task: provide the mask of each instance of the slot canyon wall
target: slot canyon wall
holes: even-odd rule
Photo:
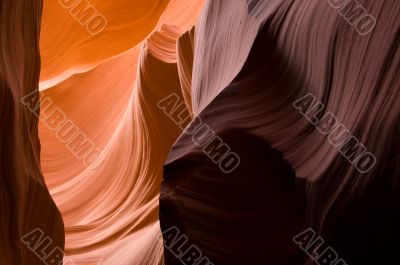
[[[320,0],[122,0],[113,2],[102,0],[2,0],[0,7],[0,75],[1,79],[0,184],[0,265],[62,264],[69,265],[235,265],[388,264],[395,260],[399,236],[400,112],[400,18],[400,2],[388,0]]]

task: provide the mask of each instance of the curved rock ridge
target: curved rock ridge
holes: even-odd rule
[[[399,185],[400,81],[399,76],[400,54],[400,1],[348,0],[344,1],[244,0],[227,1],[211,0],[151,0],[141,1],[71,0],[43,1],[3,0],[0,4],[0,100],[1,118],[0,141],[0,265],[62,264],[69,265],[231,265],[392,264],[397,257],[400,196]]]
[[[78,22],[66,17],[64,23],[76,23],[62,29],[75,34],[69,35],[70,44],[64,40],[69,36],[52,34],[50,38],[58,38],[59,44],[53,41],[41,46],[43,59],[47,58],[47,49],[56,52],[49,55],[58,57],[49,65],[43,65],[41,74],[42,104],[46,105],[41,114],[39,132],[43,148],[41,160],[47,185],[65,221],[66,251],[68,258],[76,264],[157,264],[162,261],[163,252],[158,222],[158,197],[161,178],[161,168],[170,147],[181,131],[157,106],[157,102],[169,93],[181,93],[176,62],[176,39],[185,31],[193,27],[204,1],[174,1],[169,2],[162,13],[156,13],[166,1],[151,1],[147,3],[131,2],[112,6],[101,1],[90,2],[96,7],[103,5],[116,24],[95,36],[88,34],[80,39],[79,34],[83,33]],[[101,150],[99,163],[88,167],[86,160],[91,149],[86,148],[89,141],[95,149]],[[43,23],[51,30],[51,17],[59,11],[55,3],[49,3],[45,11]],[[121,14],[140,5],[144,11],[138,16],[127,16]],[[55,117],[54,113],[59,113],[61,118],[57,120],[57,126],[49,126],[49,121]],[[143,35],[138,43],[126,36],[139,33]],[[99,45],[101,39],[108,40],[109,44]],[[147,28],[139,27],[137,23],[147,23]],[[146,12],[152,16],[142,20]],[[132,243],[137,251],[132,255]],[[42,37],[42,43],[50,41]],[[86,61],[90,64],[80,68]],[[129,35],[120,33],[129,30]],[[157,16],[155,24],[151,21]],[[169,132],[163,131],[170,126]],[[75,44],[76,50],[70,50]]]
[[[40,42],[42,61],[40,84],[40,89],[44,90],[52,87],[67,79],[75,74],[84,73],[117,56],[143,44],[143,40],[163,24],[175,25],[183,31],[190,29],[196,21],[198,13],[203,5],[204,0],[189,1],[177,0],[156,0],[142,1],[138,0],[130,1],[124,0],[117,3],[103,0],[59,0],[53,1],[45,0],[44,5],[42,27],[42,36]]]
[[[208,1],[196,27],[194,43],[194,56],[191,94],[194,119],[175,143],[166,161],[160,199],[160,222],[165,242],[166,264],[183,264],[189,260],[203,264],[310,264],[324,261],[323,246],[314,253],[304,251],[291,239],[310,228],[331,247],[325,254],[330,253],[332,264],[378,264],[396,259],[394,250],[398,236],[399,186],[399,158],[398,151],[400,79],[398,78],[400,58],[399,37],[400,21],[396,18],[400,8],[400,4],[387,1],[360,1],[356,14],[365,10],[376,19],[376,26],[366,35],[352,19],[345,21],[351,7],[332,6],[333,1],[261,1]],[[241,159],[234,171],[224,172],[221,162],[227,157],[227,148]]]
[[[66,230],[66,254],[76,264],[157,264],[163,260],[163,253],[158,222],[158,196],[162,173],[162,165],[171,146],[183,129],[162,112],[157,103],[171,93],[182,95],[178,72],[176,50],[176,41],[180,34],[175,26],[163,25],[160,30],[153,33],[139,51],[132,50],[86,73],[72,77],[53,88],[42,92],[43,97],[50,99],[54,107],[59,107],[74,124],[80,130],[101,148],[105,159],[95,168],[89,168],[56,136],[67,135],[63,139],[69,143],[67,129],[62,125],[55,132],[54,128],[49,128],[44,119],[41,125],[41,138],[46,151],[42,156],[42,161],[52,195],[63,214]],[[80,97],[79,109],[74,108],[69,102]],[[82,108],[86,108],[86,116],[79,113]],[[138,66],[134,59],[140,52]],[[85,95],[81,96],[81,89],[86,89]],[[136,66],[139,70],[135,76]],[[100,109],[98,103],[105,107]],[[70,88],[74,83],[78,86]],[[135,252],[131,253],[133,245]],[[99,127],[103,128],[99,133]]]

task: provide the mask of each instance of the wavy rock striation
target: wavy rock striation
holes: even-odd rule
[[[399,141],[400,89],[399,68],[400,58],[399,37],[400,21],[396,18],[400,8],[400,4],[386,1],[359,1],[376,19],[376,26],[368,36],[359,34],[328,1],[259,1],[208,1],[195,30],[193,71],[191,93],[193,114],[197,117],[175,143],[166,162],[160,200],[160,222],[164,233],[166,264],[183,264],[191,259],[203,264],[313,264],[311,259],[291,239],[306,228],[311,227],[339,253],[348,264],[382,264],[395,257],[396,238],[399,234],[397,213],[399,209]],[[360,172],[349,160],[359,154],[363,147],[354,145],[354,138],[340,138],[347,134],[335,132],[329,136],[337,141],[329,142],[327,132],[333,128],[322,119],[330,110],[338,121],[376,157],[376,164],[367,172]],[[223,173],[219,164],[211,161],[223,159],[223,142],[241,157],[239,166],[229,174]],[[309,113],[312,123],[294,107],[292,103],[308,94],[326,107],[312,109]],[[175,226],[189,239],[187,244],[173,240],[170,228]],[[210,137],[210,130],[216,133],[221,139]],[[177,243],[173,249],[169,248],[168,242]],[[190,248],[192,242],[199,250]]]

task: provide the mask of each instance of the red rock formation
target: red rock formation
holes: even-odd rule
[[[338,10],[329,4],[335,1],[256,1],[208,1],[195,32],[192,90],[192,106],[194,114],[202,119],[191,124],[175,143],[166,162],[160,200],[160,219],[163,232],[175,226],[200,250],[183,254],[191,246],[182,244],[180,257],[165,246],[166,264],[183,264],[191,258],[200,264],[313,264],[291,238],[305,228],[312,227],[349,264],[385,264],[396,259],[395,245],[399,234],[399,155],[400,89],[399,68],[400,56],[399,39],[400,21],[397,17],[400,10],[400,3],[391,1],[359,1],[376,19],[376,26],[370,34],[363,34],[346,19],[348,9]],[[335,114],[336,119],[376,157],[376,164],[368,172],[360,172],[351,161],[363,148],[351,150],[354,138],[337,147],[329,141],[328,134],[320,131],[329,125],[321,118],[330,111]],[[203,137],[204,144],[197,143],[201,129],[199,124],[205,124],[241,157],[240,165],[230,174],[222,173],[219,163],[213,163],[208,153],[211,149],[206,141],[214,138]],[[326,107],[318,112],[316,108],[303,116],[293,105],[294,101],[310,93]]]
[[[0,3],[0,87],[1,128],[0,133],[0,265],[56,263],[62,256],[65,241],[66,264],[89,265],[158,265],[167,264],[204,265],[313,264],[313,260],[291,239],[309,226],[349,264],[389,264],[397,248],[399,199],[399,85],[399,2],[384,0],[338,1],[292,0],[119,0],[45,0],[41,25],[42,1],[4,0]],[[377,159],[370,171],[360,172],[356,166],[358,153],[329,141],[341,135],[330,124],[335,119]],[[171,234],[164,234],[165,244],[162,244],[160,226],[164,232],[177,231],[187,242],[170,247]],[[47,257],[35,255],[57,246],[57,251]],[[39,234],[44,243],[33,247]],[[180,252],[187,260],[180,258],[170,250]],[[97,150],[97,160],[88,155]],[[51,248],[43,248],[50,239]],[[369,24],[376,17],[376,25]]]
[[[45,245],[38,245],[35,251],[31,251],[28,247],[36,248],[32,244],[39,242],[34,240],[23,243],[23,236],[39,228],[43,233],[43,239],[49,237],[52,241],[51,248],[64,248],[64,229],[61,216],[50,195],[44,181],[40,166],[40,146],[38,134],[38,108],[32,113],[28,107],[34,108],[39,104],[38,87],[40,67],[39,44],[39,37],[42,8],[42,1],[5,0],[0,3],[0,39],[1,43],[0,56],[0,103],[1,115],[0,144],[0,171],[1,175],[0,184],[0,235],[0,264],[8,265],[37,264],[43,264],[39,257],[33,252],[43,250]],[[30,102],[25,105],[21,101],[24,96],[34,93],[34,97],[30,97]],[[43,252],[48,253],[49,248]]]

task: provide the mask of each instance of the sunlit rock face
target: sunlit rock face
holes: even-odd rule
[[[40,45],[42,61],[40,84],[42,99],[41,121],[39,125],[39,133],[42,147],[41,162],[47,186],[63,217],[65,228],[65,252],[68,259],[76,264],[159,264],[164,258],[158,218],[158,201],[163,165],[170,148],[182,130],[158,108],[157,102],[171,93],[190,95],[189,84],[182,92],[180,77],[189,73],[185,66],[181,66],[182,72],[178,71],[177,39],[193,27],[203,6],[204,1],[124,1],[116,3],[107,1],[89,1],[90,9],[85,9],[85,1],[44,1]],[[94,16],[106,18],[107,26],[100,32],[91,32],[91,22],[95,26]]]
[[[0,95],[1,122],[0,139],[0,211],[0,265],[58,264],[63,258],[66,265],[190,265],[262,265],[266,264],[287,265],[322,263],[324,247],[307,249],[292,238],[310,227],[338,256],[333,264],[389,264],[395,252],[399,205],[398,179],[399,173],[399,61],[400,2],[366,0],[348,3],[361,6],[354,11],[340,1],[242,0],[229,1],[205,0],[42,0],[3,0],[1,4]],[[353,148],[354,138],[360,149]],[[371,28],[371,17],[377,20]]]

